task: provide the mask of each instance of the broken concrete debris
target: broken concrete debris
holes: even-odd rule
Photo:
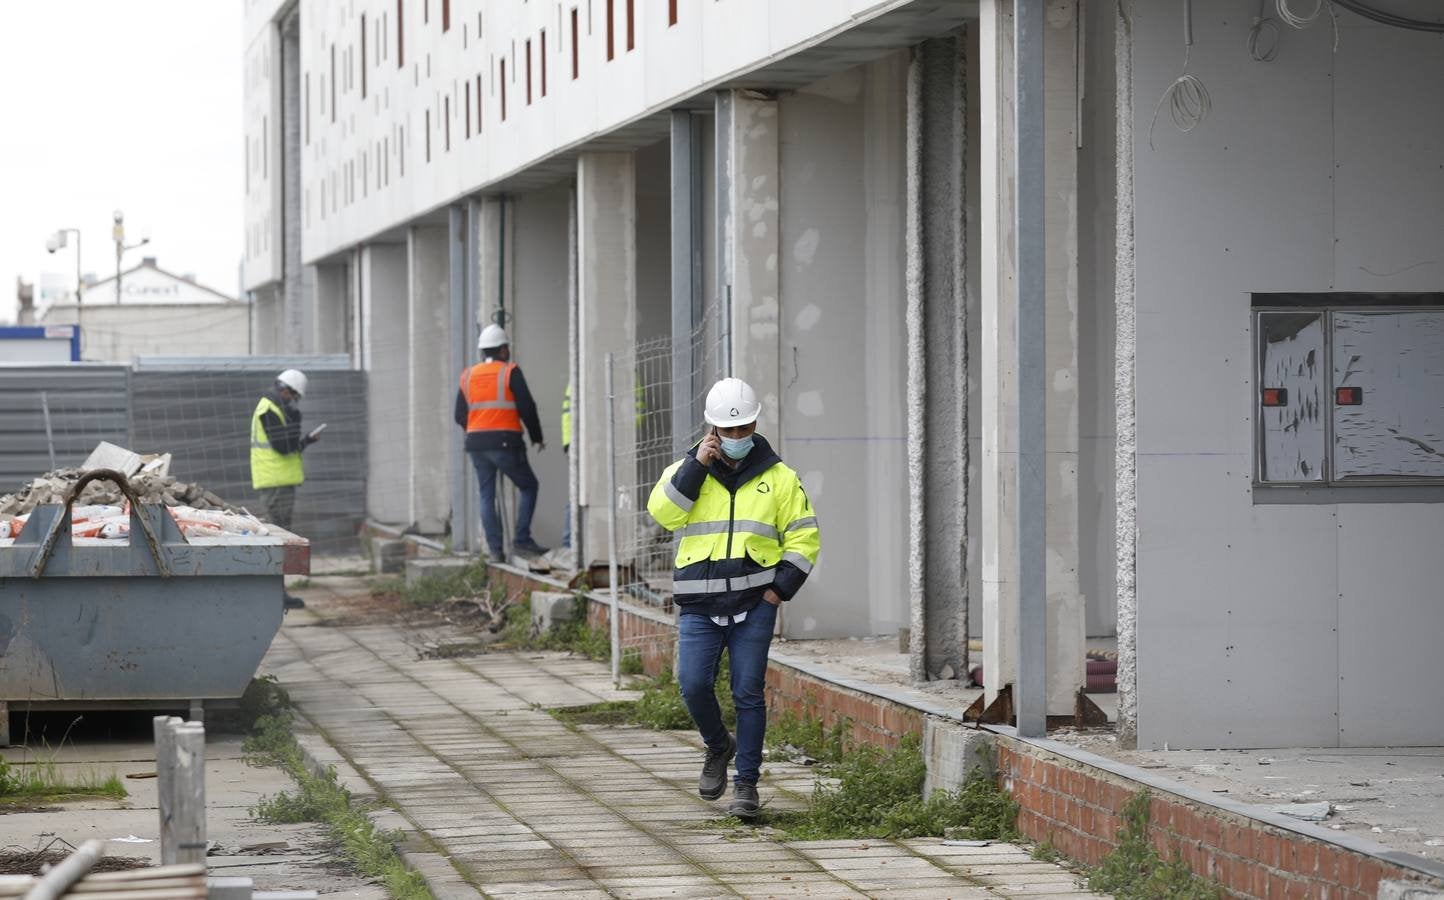
[[[108,442],[100,442],[82,466],[57,469],[37,477],[12,494],[0,495],[0,539],[15,538],[21,533],[30,514],[38,505],[63,504],[81,476],[96,468],[110,468],[125,474],[132,490],[142,503],[162,503],[169,508],[183,534],[190,538],[229,535],[266,535],[266,526],[242,508],[232,506],[201,485],[178,480],[170,475],[171,453],[142,455]],[[77,538],[128,539],[130,522],[128,503],[119,486],[101,479],[85,486],[72,509],[72,535]]]

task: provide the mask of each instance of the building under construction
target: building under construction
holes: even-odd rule
[[[634,565],[667,556],[639,513],[638,493],[697,432],[700,396],[719,374],[744,376],[765,397],[761,426],[822,511],[826,550],[806,589],[785,609],[784,634],[799,638],[911,633],[916,679],[963,676],[969,636],[982,639],[988,694],[1046,668],[1046,711],[1068,713],[1083,682],[1085,637],[1118,636],[1120,732],[1146,747],[1440,745],[1444,560],[1444,166],[1444,15],[1427,0],[1334,0],[1310,19],[1299,3],[1156,2],[1049,0],[1018,23],[1008,0],[832,0],[826,3],[624,0],[506,3],[475,0],[247,0],[245,269],[257,353],[343,355],[367,377],[367,516],[475,549],[479,502],[450,409],[482,325],[503,322],[550,431],[570,385],[577,433],[566,457],[556,442],[531,458],[543,485],[535,533],[553,546],[572,506],[581,561],[605,559],[613,495]],[[608,455],[607,361],[613,377],[613,456]],[[1028,648],[1045,624],[1046,655]]]

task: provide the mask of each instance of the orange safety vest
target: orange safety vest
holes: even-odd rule
[[[492,360],[475,365],[462,373],[460,388],[468,403],[467,432],[488,431],[506,431],[523,432],[523,427],[510,385],[511,372],[516,368],[515,364]]]

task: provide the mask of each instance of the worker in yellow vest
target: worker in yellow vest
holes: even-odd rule
[[[535,449],[543,450],[545,446],[537,408],[519,366],[510,361],[509,338],[501,325],[491,324],[484,328],[477,343],[484,360],[462,372],[455,407],[455,422],[466,431],[464,447],[472,461],[479,481],[482,521],[491,560],[504,561],[502,525],[496,502],[496,480],[498,472],[513,481],[519,493],[512,549],[524,555],[540,555],[548,551],[533,540],[530,528],[540,485],[527,460],[524,434],[528,434]]]
[[[706,800],[716,800],[725,792],[729,762],[736,756],[734,795],[727,812],[742,819],[753,819],[760,809],[757,789],[766,724],[764,681],[778,607],[799,592],[817,560],[820,546],[817,516],[796,472],[787,466],[755,427],[762,406],[753,388],[738,378],[717,381],[706,398],[705,420],[712,427],[706,437],[663,473],[650,495],[648,510],[660,525],[677,536],[672,598],[679,611],[678,681],[681,695],[707,747],[698,792]],[[723,649],[730,659],[731,687],[737,715],[736,739],[727,732],[713,687]]]
[[[570,383],[567,383],[564,393],[560,425],[563,454],[568,454],[572,438],[572,412],[571,408],[572,396]],[[571,524],[572,504],[569,496],[565,507],[562,539],[561,546],[565,549],[571,549]]]
[[[297,369],[287,369],[278,375],[272,388],[261,397],[254,409],[250,425],[250,464],[253,489],[259,494],[268,521],[287,530],[291,529],[297,487],[304,482],[303,450],[318,439],[319,429],[308,434],[302,432],[302,415],[296,404],[306,393],[307,377]],[[301,599],[285,594],[285,608],[297,608],[304,605]]]

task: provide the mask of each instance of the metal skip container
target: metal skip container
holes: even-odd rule
[[[139,503],[122,474],[107,470],[89,472],[72,489],[65,505],[37,506],[20,536],[9,546],[0,546],[0,707],[95,709],[130,706],[197,706],[207,700],[240,698],[282,623],[283,575],[309,572],[309,544],[288,532],[256,536],[185,537],[164,504]],[[117,483],[131,503],[129,542],[72,537],[70,509],[86,484],[99,478]]]

